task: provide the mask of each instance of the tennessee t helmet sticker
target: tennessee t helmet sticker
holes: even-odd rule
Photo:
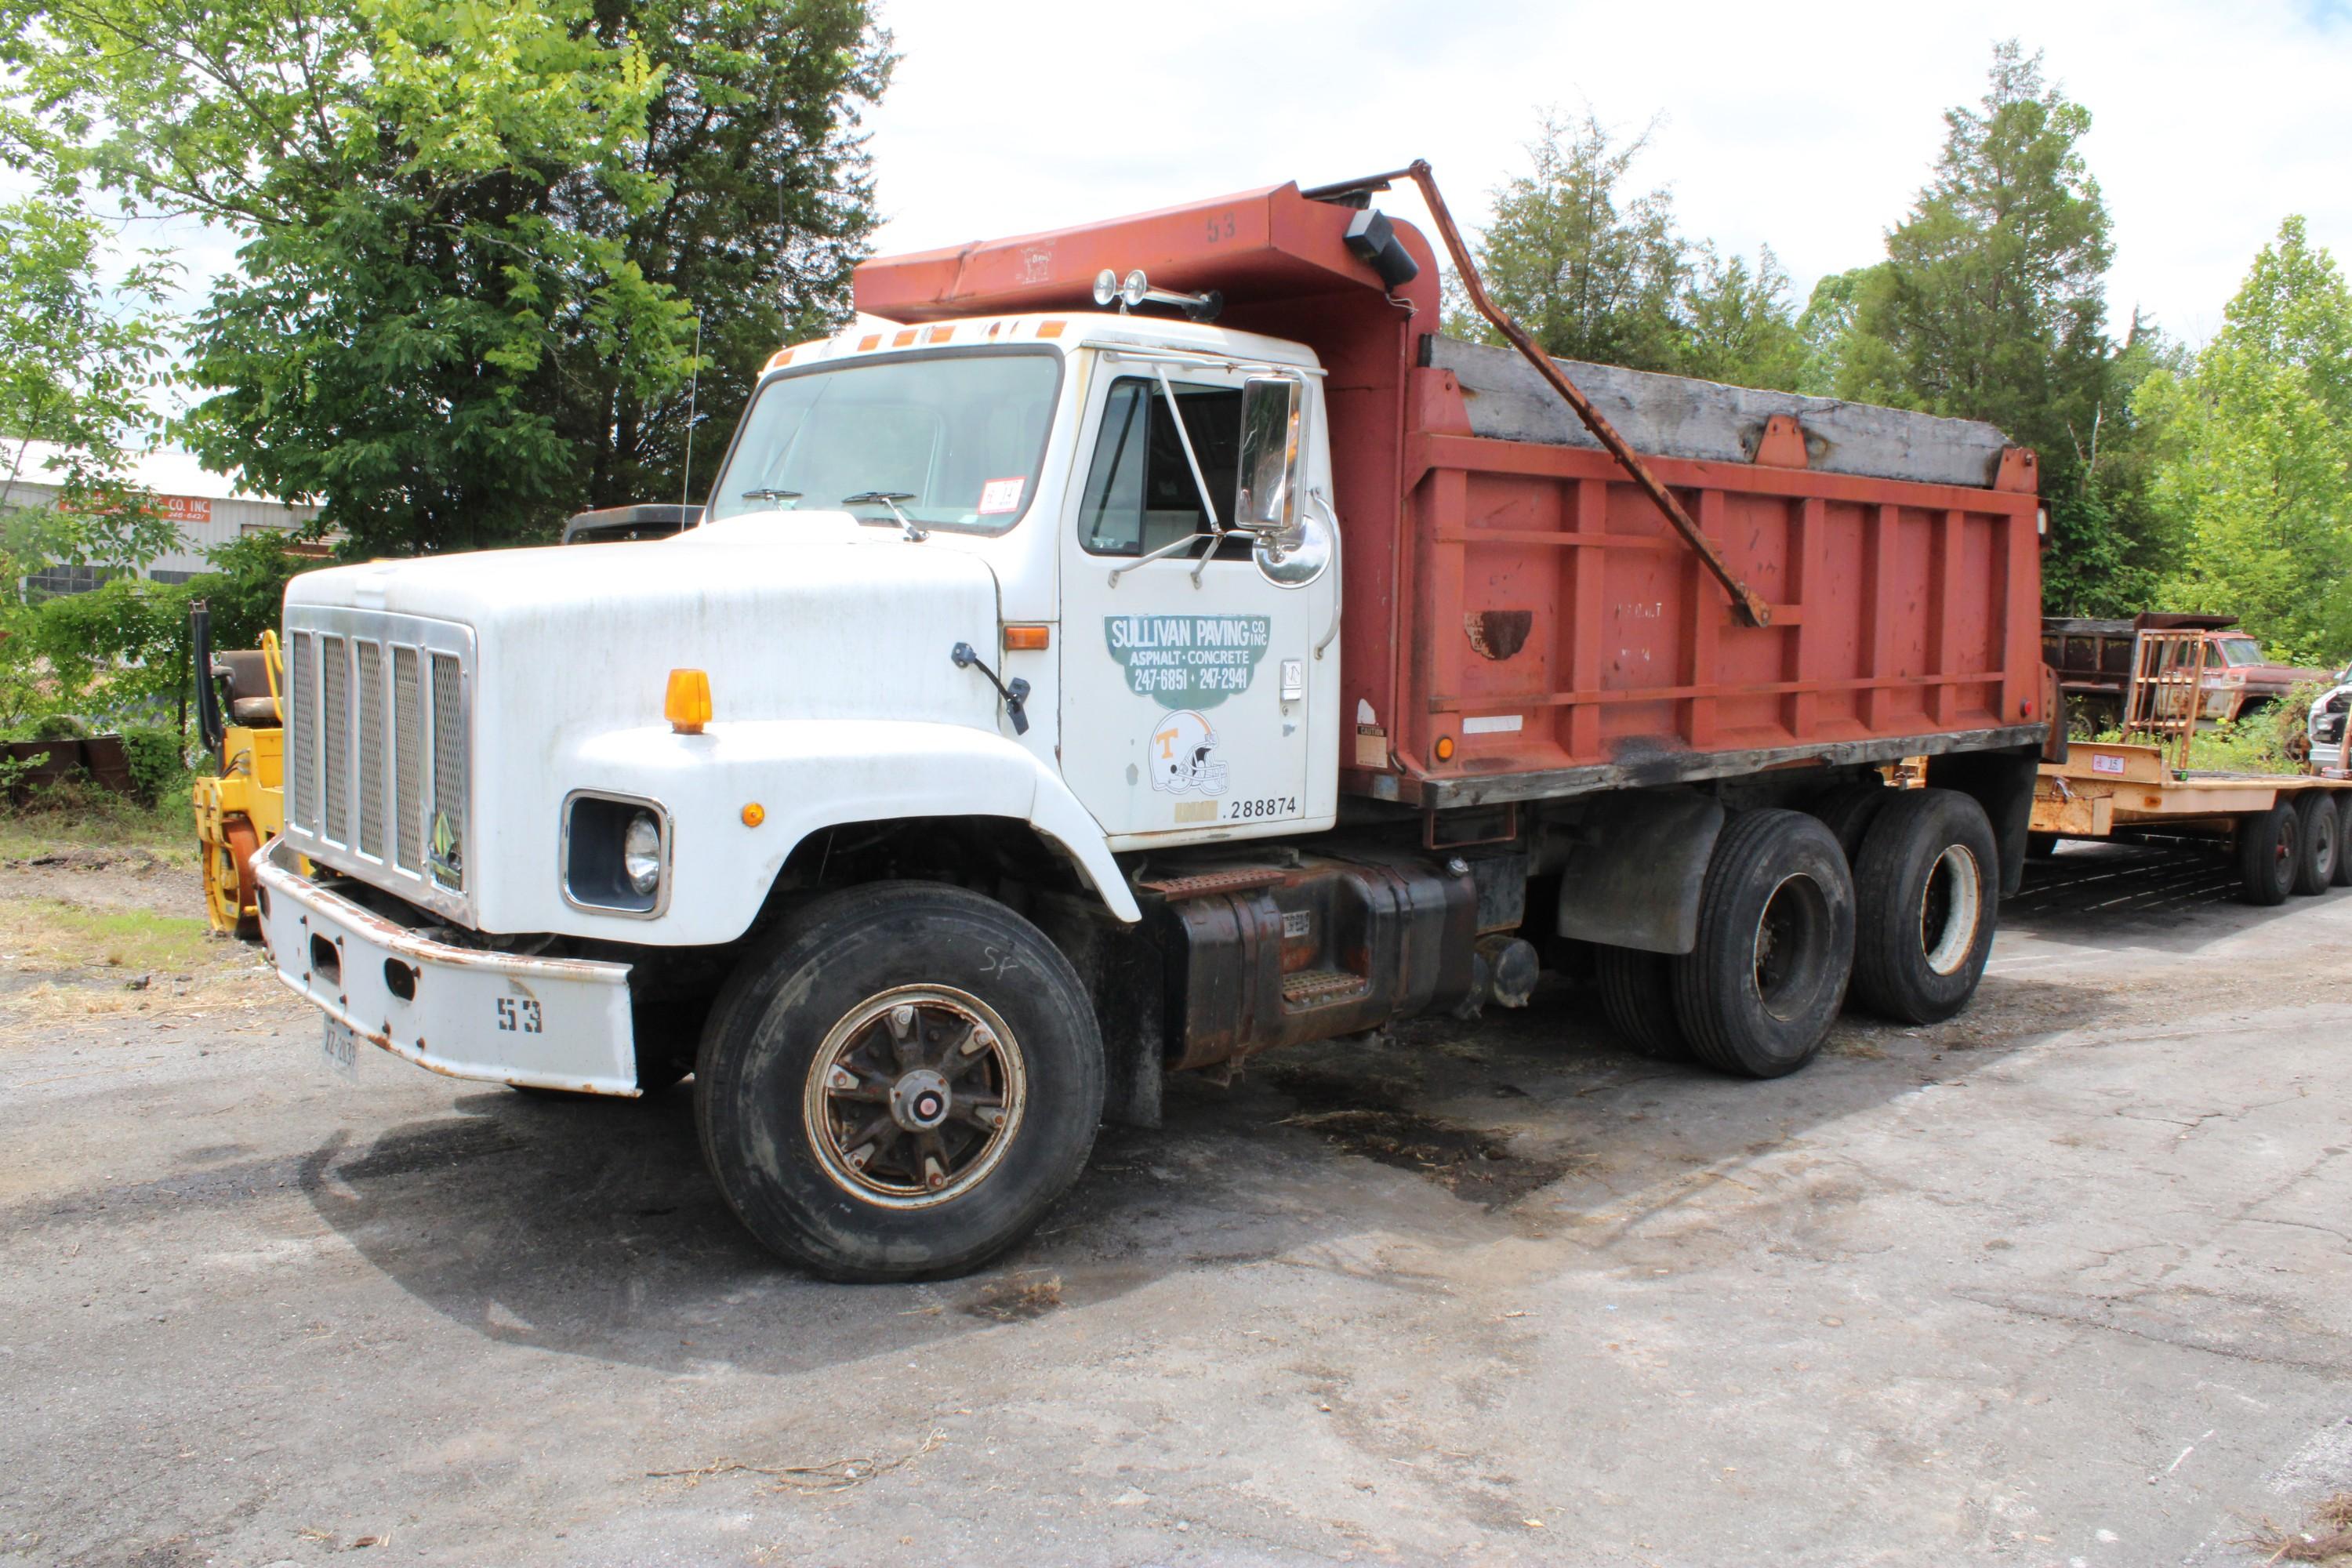
[[[1218,736],[1200,712],[1185,710],[1160,714],[1147,744],[1152,789],[1168,794],[1222,795],[1227,787],[1227,766],[1217,758]]]

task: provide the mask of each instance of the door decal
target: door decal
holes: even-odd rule
[[[1227,765],[1218,758],[1218,736],[1205,719],[1197,711],[1181,710],[1162,713],[1152,729],[1147,745],[1151,787],[1158,792],[1179,795],[1196,793],[1208,796],[1223,795],[1227,786]]]
[[[1270,642],[1271,616],[1262,615],[1107,616],[1105,626],[1108,651],[1124,669],[1129,691],[1172,704],[1181,700],[1195,710],[1213,707],[1232,693],[1247,689]]]

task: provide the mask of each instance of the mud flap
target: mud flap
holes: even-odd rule
[[[1565,864],[1559,901],[1558,931],[1561,937],[1660,953],[1686,954],[1696,946],[1700,890],[1726,812],[1715,798],[1685,790],[1627,791],[1593,799],[1577,824],[1577,841]]]

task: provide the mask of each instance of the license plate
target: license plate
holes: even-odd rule
[[[331,1071],[344,1079],[355,1079],[357,1055],[355,1033],[352,1027],[331,1017],[322,1019],[321,1052],[325,1062]]]

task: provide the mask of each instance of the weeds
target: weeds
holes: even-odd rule
[[[2284,1530],[2266,1520],[2250,1535],[2235,1542],[2263,1553],[2265,1563],[2326,1563],[2352,1558],[2352,1492],[2341,1492],[2318,1503],[2300,1531]]]

